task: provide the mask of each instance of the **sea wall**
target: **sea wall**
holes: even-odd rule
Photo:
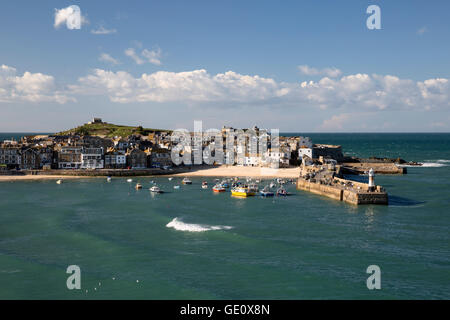
[[[360,163],[354,162],[356,163],[342,163],[342,167],[343,173],[358,174],[364,174],[372,168],[375,174],[406,174],[407,172],[406,167],[399,167],[393,163],[376,163],[366,162]]]
[[[342,201],[355,205],[368,204],[381,204],[385,205],[388,204],[388,196],[382,187],[378,186],[375,192],[371,192],[367,191],[367,184],[357,183],[363,185],[361,189],[347,189],[344,187],[337,185],[326,185],[314,182],[301,178],[297,179],[297,189],[306,191],[331,198],[335,200]],[[342,181],[354,183],[353,181],[338,179]]]

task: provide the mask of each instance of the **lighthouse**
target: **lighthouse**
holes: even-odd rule
[[[374,174],[374,172],[372,168],[369,171],[369,184],[368,182],[369,187],[369,191],[375,191]]]

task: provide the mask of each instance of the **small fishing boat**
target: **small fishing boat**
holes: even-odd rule
[[[139,183],[138,182],[135,186],[135,189],[138,190],[142,189],[142,185]]]
[[[278,195],[276,196],[287,196],[287,191],[282,187],[278,189],[276,194]]]
[[[186,178],[185,177],[182,181],[182,184],[192,184],[192,181],[190,179]]]
[[[127,179],[127,182],[130,183],[134,180],[131,179]]]
[[[111,177],[109,175],[107,178],[107,182],[111,182]]]
[[[169,177],[168,180],[171,181],[173,180],[173,177]]]
[[[245,186],[240,186],[232,189],[231,192],[232,196],[243,197],[256,196],[254,195],[258,192],[258,188],[256,185],[252,184],[253,185]]]
[[[224,192],[226,191],[224,187],[221,184],[217,184],[212,188],[213,192],[219,193],[217,192]]]
[[[270,190],[269,186],[267,186],[263,188],[264,189],[260,191],[260,195],[264,197],[270,197],[274,196],[274,192],[270,191]]]
[[[180,186],[178,185],[176,185],[172,188],[176,189],[180,189]]]
[[[55,182],[58,184],[62,184],[63,180],[60,179]]]
[[[208,188],[208,184],[207,181],[203,181],[202,183],[202,187],[203,189],[207,189]]]
[[[229,188],[230,186],[227,180],[223,180],[221,183],[221,185],[225,188]]]
[[[163,193],[163,192],[159,187],[155,185],[156,186],[152,186],[149,190],[153,193]]]

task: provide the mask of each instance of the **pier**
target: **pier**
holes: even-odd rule
[[[383,187],[374,185],[372,174],[372,183],[367,184],[346,179],[339,177],[341,173],[341,166],[322,166],[318,167],[314,166],[303,166],[297,181],[297,189],[328,197],[338,201],[346,202],[354,205],[371,204],[375,204],[388,205],[388,195],[386,191]]]

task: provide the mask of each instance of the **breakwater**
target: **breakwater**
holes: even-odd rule
[[[332,184],[325,184],[309,179],[305,179],[300,177],[297,181],[297,189],[306,191],[331,198],[335,200],[341,201],[356,205],[367,204],[377,204],[388,205],[388,194],[382,187],[378,186],[373,191],[369,191],[369,186],[366,184],[344,179],[336,178]]]

